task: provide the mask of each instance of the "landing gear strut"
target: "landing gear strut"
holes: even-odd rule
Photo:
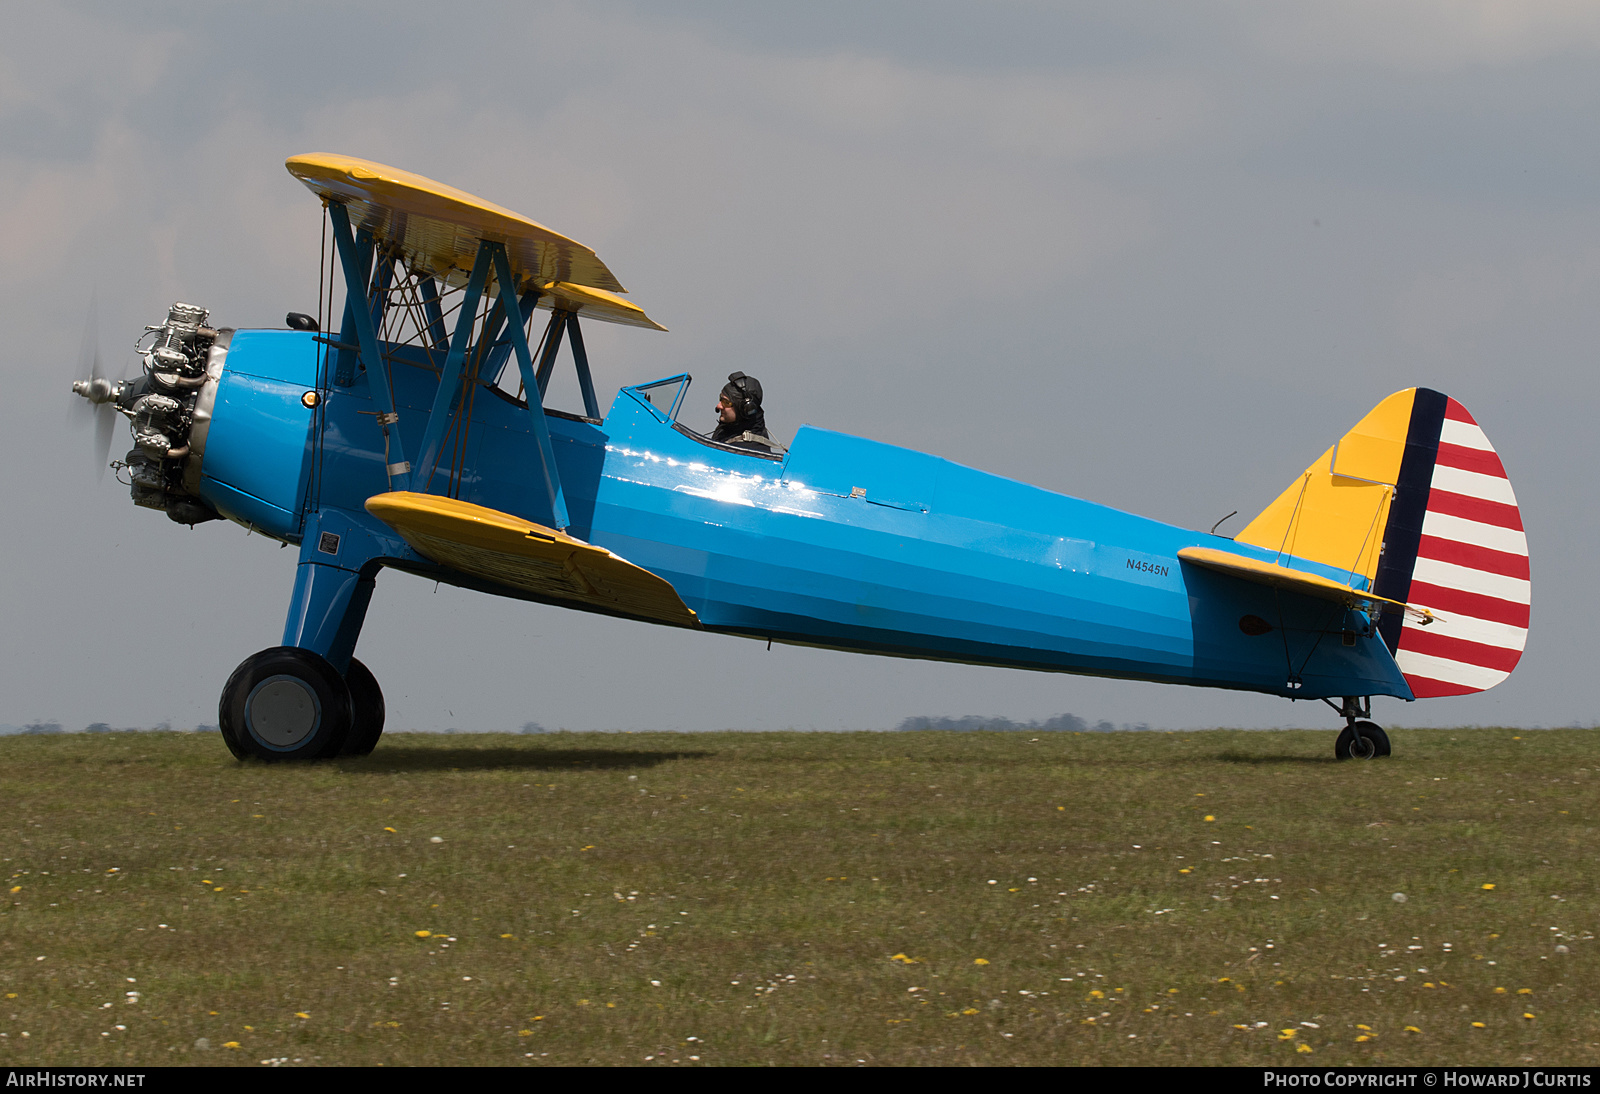
[[[1390,742],[1384,730],[1370,719],[1371,711],[1370,697],[1358,697],[1348,696],[1343,698],[1343,705],[1337,709],[1346,720],[1346,726],[1340,733],[1335,744],[1335,755],[1338,760],[1359,759],[1372,759],[1389,756],[1391,752]]]

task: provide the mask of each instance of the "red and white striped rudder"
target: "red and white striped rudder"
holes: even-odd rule
[[[1447,397],[1410,585],[1404,599],[1414,607],[1427,609],[1437,617],[1427,626],[1408,613],[1395,643],[1395,659],[1417,698],[1467,694],[1485,690],[1508,678],[1524,651],[1530,617],[1531,587],[1527,541],[1512,487],[1500,460],[1483,431],[1460,403]]]

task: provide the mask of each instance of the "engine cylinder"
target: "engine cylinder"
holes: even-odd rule
[[[130,419],[135,447],[124,460],[135,505],[163,510],[175,521],[191,525],[219,517],[198,495],[199,467],[204,445],[191,444],[197,417],[209,417],[208,387],[214,392],[230,332],[208,328],[209,311],[196,305],[174,302],[164,323],[146,327],[145,334],[154,336],[141,352],[144,375],[117,388],[116,408]],[[197,415],[197,407],[204,402],[206,409]]]

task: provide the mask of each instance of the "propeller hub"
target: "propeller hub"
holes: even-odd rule
[[[96,405],[109,402],[116,398],[120,385],[115,384],[103,377],[98,376],[85,380],[78,380],[73,382],[73,391]]]

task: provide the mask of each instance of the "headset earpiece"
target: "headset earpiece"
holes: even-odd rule
[[[750,379],[741,371],[729,374],[729,381],[735,388],[739,394],[739,411],[741,418],[748,419],[753,418],[759,407],[759,397],[750,392]]]

